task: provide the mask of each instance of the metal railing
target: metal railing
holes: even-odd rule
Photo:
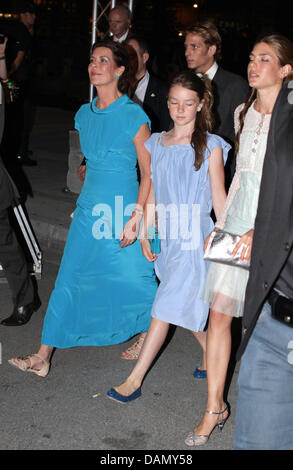
[[[92,45],[96,42],[97,30],[97,24],[106,13],[109,8],[110,10],[116,6],[116,0],[109,0],[104,8],[98,0],[93,0],[92,17],[92,30],[91,45]],[[90,102],[91,102],[93,98],[93,87],[91,84],[90,87],[89,98]],[[128,7],[132,13],[133,10],[133,0],[128,0]],[[98,16],[98,8],[102,9]]]

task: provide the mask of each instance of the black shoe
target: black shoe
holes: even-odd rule
[[[33,313],[39,309],[41,305],[41,301],[38,297],[35,301],[25,306],[23,306],[15,307],[11,316],[1,321],[1,324],[5,326],[21,326],[27,323],[30,319]]]
[[[71,191],[67,186],[63,188],[62,187],[62,192],[65,193],[71,193]]]

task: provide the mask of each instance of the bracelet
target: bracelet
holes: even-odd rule
[[[0,60],[5,60],[5,55],[1,56],[0,55]]]
[[[133,212],[138,212],[138,213],[143,215],[143,210],[141,209],[135,208]]]

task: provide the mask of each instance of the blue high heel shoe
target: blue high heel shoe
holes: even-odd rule
[[[127,396],[125,396],[116,391],[114,388],[111,388],[107,393],[108,398],[112,399],[113,400],[124,404],[134,400],[140,397],[141,395],[141,387],[138,388],[138,389],[134,391],[131,395]]]
[[[206,379],[207,375],[207,371],[206,370],[202,370],[197,367],[196,368],[193,374],[193,377],[197,379]],[[197,365],[199,365],[198,363]]]

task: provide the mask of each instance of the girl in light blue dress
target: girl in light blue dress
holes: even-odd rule
[[[213,207],[216,217],[223,208],[226,198],[224,183],[224,166],[230,146],[221,138],[210,133],[212,97],[208,83],[200,78],[192,71],[188,70],[177,75],[171,83],[168,98],[168,107],[175,126],[169,132],[153,135],[145,144],[151,155],[152,185],[145,208],[144,221],[140,242],[144,256],[151,262],[155,262],[155,268],[160,284],[153,305],[151,315],[151,323],[137,363],[127,380],[121,385],[110,390],[107,395],[114,400],[125,402],[130,401],[140,396],[142,380],[165,340],[170,323],[191,330],[200,344],[204,345],[205,335],[204,331],[210,306],[200,298],[207,271],[208,264],[203,258],[205,240],[214,226],[210,214]],[[157,255],[152,253],[147,235],[150,222],[153,218],[154,203],[156,204],[158,216],[158,225],[161,241],[161,252]]]

